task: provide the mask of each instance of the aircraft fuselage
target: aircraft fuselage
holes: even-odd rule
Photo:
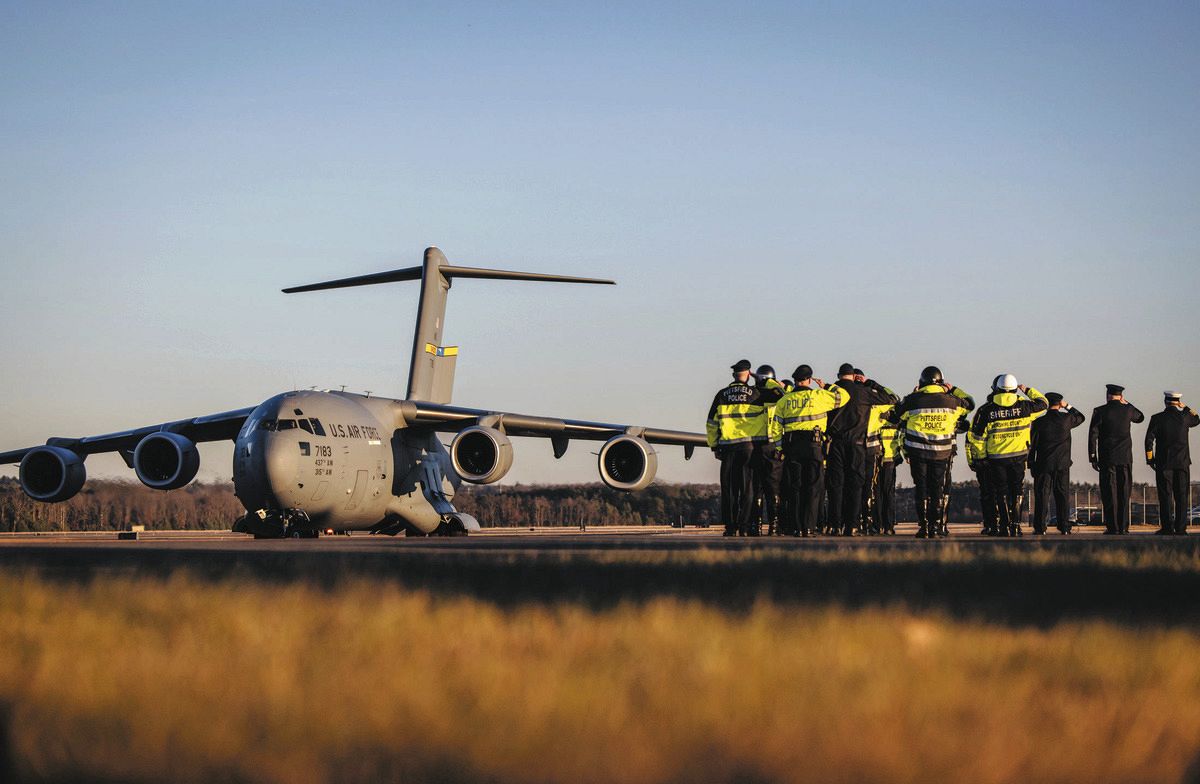
[[[249,513],[302,513],[314,529],[367,530],[384,528],[389,522],[400,522],[425,533],[436,530],[446,511],[436,509],[439,493],[449,502],[460,482],[436,433],[405,427],[400,401],[336,392],[299,391],[280,394],[259,405],[247,419],[235,441],[233,472],[236,495]]]

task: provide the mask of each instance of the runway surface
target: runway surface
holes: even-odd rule
[[[674,528],[666,526],[595,526],[585,529],[561,527],[525,528],[489,528],[466,537],[394,537],[355,532],[350,535],[323,535],[317,539],[297,540],[255,540],[251,536],[227,531],[141,531],[135,540],[120,540],[116,532],[68,532],[0,533],[0,553],[9,548],[39,547],[202,550],[211,551],[365,552],[369,550],[522,551],[611,549],[720,550],[767,549],[866,550],[903,547],[935,550],[947,544],[970,544],[972,548],[998,548],[1028,545],[1070,547],[1087,543],[1118,548],[1136,543],[1188,542],[1189,537],[1155,537],[1156,526],[1133,526],[1128,536],[1104,536],[1102,526],[1080,526],[1067,536],[1053,529],[1044,536],[1034,536],[1026,525],[1023,537],[982,537],[978,524],[951,524],[949,538],[930,540],[915,539],[916,523],[901,524],[894,536],[848,537],[821,535],[807,537],[722,537],[720,528]]]
[[[161,590],[162,580],[243,580],[309,583],[332,586],[349,580],[384,580],[440,597],[468,596],[503,605],[573,602],[599,608],[663,598],[694,600],[740,612],[762,599],[808,606],[907,607],[1021,625],[1090,617],[1135,624],[1146,622],[1200,626],[1200,604],[1189,598],[1200,594],[1200,536],[1166,537],[1153,535],[1153,527],[1137,527],[1130,536],[1105,536],[1091,526],[1076,534],[1002,539],[979,537],[977,525],[954,525],[949,540],[915,540],[915,526],[907,525],[889,537],[723,538],[719,529],[675,529],[664,527],[565,529],[491,529],[463,538],[411,538],[361,534],[290,540],[260,540],[229,532],[145,532],[135,541],[118,540],[115,533],[0,534],[0,575],[30,569],[58,579],[81,580],[113,575],[148,581],[144,590]]]

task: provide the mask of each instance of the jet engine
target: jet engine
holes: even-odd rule
[[[51,446],[39,446],[26,453],[20,463],[19,480],[22,490],[32,499],[43,502],[58,502],[66,500],[77,494],[86,481],[86,471],[81,457],[69,449]]]
[[[473,426],[463,430],[455,437],[449,449],[454,469],[465,481],[478,484],[490,484],[499,480],[510,470],[513,459],[513,452],[511,443],[505,434],[494,428],[483,426]]]
[[[599,452],[599,471],[603,482],[611,488],[627,491],[638,491],[647,487],[654,479],[657,468],[657,455],[652,446],[642,438],[630,435],[618,435],[607,441]]]
[[[191,482],[198,472],[200,458],[195,443],[180,434],[168,432],[157,432],[146,436],[138,443],[133,456],[133,466],[139,480],[148,487],[161,490],[170,490],[180,488]]]

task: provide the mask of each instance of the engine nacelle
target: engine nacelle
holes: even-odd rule
[[[51,446],[41,446],[28,451],[20,462],[19,481],[23,492],[32,499],[43,502],[58,502],[66,500],[77,494],[86,481],[86,471],[81,457],[69,449]]]
[[[454,439],[449,449],[454,469],[464,481],[479,484],[489,484],[499,480],[510,470],[513,460],[513,452],[511,443],[505,434],[494,428],[483,426],[472,426],[461,431]]]
[[[636,491],[646,488],[654,479],[657,468],[657,454],[651,445],[643,439],[632,435],[618,435],[605,442],[599,453],[599,472],[604,483],[615,490]]]
[[[180,434],[168,432],[157,432],[146,436],[138,443],[133,456],[133,466],[139,480],[148,487],[161,490],[171,490],[185,486],[193,480],[199,470],[200,458],[195,443]]]

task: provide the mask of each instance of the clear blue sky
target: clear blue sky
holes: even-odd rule
[[[806,361],[828,378],[846,360],[904,391],[928,362],[982,398],[993,375],[1006,371],[1089,409],[1101,401],[1105,381],[1123,382],[1148,415],[1161,407],[1161,389],[1175,386],[1200,403],[1196,304],[1200,272],[1200,8],[1198,3],[496,4],[5,3],[0,7],[0,364],[0,449],[251,405],[282,389],[315,385],[403,395],[417,290],[413,283],[286,298],[279,287],[418,263],[424,246],[438,244],[455,263],[615,277],[616,289],[460,281],[451,295],[446,342],[460,344],[456,403],[543,414],[698,429],[729,364],[742,356],[786,370]],[[576,444],[557,466],[543,442],[520,441],[512,481],[577,481],[596,477],[588,444]],[[716,461],[664,449],[661,478],[715,482]],[[229,477],[229,446],[206,447],[202,477]],[[112,457],[89,459],[92,473],[129,473]],[[1083,463],[1080,434],[1076,478],[1094,477]]]

